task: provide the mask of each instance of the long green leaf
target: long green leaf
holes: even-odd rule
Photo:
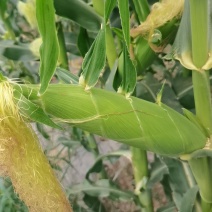
[[[104,16],[105,22],[106,24],[112,11],[116,5],[116,0],[106,0],[105,3],[105,7]]]
[[[123,57],[121,57],[118,59],[122,61],[121,62],[123,70],[121,70],[122,74],[122,82],[120,92],[128,95],[132,94],[135,88],[136,84],[136,70],[133,63],[130,58],[129,53],[126,46],[124,44],[123,49]]]
[[[122,28],[124,36],[124,37],[128,51],[129,51],[130,41],[130,20],[129,22],[130,18],[129,9],[129,4],[128,0],[118,0],[118,4],[120,16],[121,20]]]
[[[130,19],[129,8],[129,4],[128,0],[118,0],[118,4],[121,21],[123,34],[124,39],[125,43],[123,45],[123,58],[122,56],[118,59],[120,60],[124,60],[120,63],[123,64],[123,70],[121,70],[122,76],[122,82],[121,86],[119,90],[122,93],[124,93],[129,96],[130,95],[133,93],[136,83],[136,70],[130,57]]]
[[[91,45],[90,43],[90,39],[88,35],[87,30],[81,27],[80,30],[77,41],[77,45],[80,52],[83,58],[84,56],[85,58],[85,56],[89,49]]]
[[[198,190],[198,186],[193,186],[195,187],[190,188],[185,194],[183,198],[181,203],[180,212],[192,212],[193,210],[194,205],[196,198],[197,193],[199,189]]]
[[[67,84],[78,84],[79,80],[79,77],[75,75],[67,70],[61,68],[57,68],[56,73],[56,74],[60,80]]]
[[[20,93],[17,91],[15,91],[14,94],[16,98],[18,107],[20,108],[20,113],[25,117],[29,118],[34,121],[37,122],[47,125],[51,127],[61,129],[61,127],[60,127],[53,122],[43,110],[43,109],[26,98]]]
[[[156,104],[152,103],[132,97],[128,98],[122,95],[95,88],[85,91],[84,87],[73,85],[51,85],[43,95],[39,97],[37,95],[37,90],[35,86],[31,86],[33,90],[26,86],[22,85],[20,90],[20,86],[14,87],[19,90],[30,99],[40,103],[45,111],[54,117],[57,121],[66,122],[90,132],[96,134],[136,147],[154,152],[160,154],[171,156],[178,156],[184,154],[189,153],[204,147],[207,141],[207,137],[191,122],[186,118],[172,109],[162,104],[159,106]]]
[[[99,32],[95,40],[89,50],[85,56],[82,67],[83,71],[81,76],[80,79],[80,83],[84,85],[88,89],[94,86],[97,82],[100,74],[105,64],[106,56],[105,36],[105,24],[102,29]]]
[[[51,0],[36,0],[36,14],[38,25],[39,30],[43,41],[42,45],[40,49],[40,61],[41,59],[40,68],[40,82],[41,80],[40,94],[43,94],[47,88],[50,81],[55,71],[55,69],[57,64],[59,53],[59,47],[55,23],[55,15],[53,1]]]
[[[31,50],[30,50],[28,45],[16,45],[12,43],[14,42],[6,41],[0,41],[0,54],[9,59],[12,60],[26,61],[35,60],[36,58],[33,54]]]
[[[104,19],[106,27],[105,31],[106,35],[106,52],[108,64],[110,68],[110,70],[112,70],[115,62],[117,58],[117,55],[116,48],[112,32],[109,21],[108,20],[112,11],[116,5],[116,0],[106,0],[105,3],[104,10],[105,8],[104,15]]]
[[[92,173],[95,168],[98,164],[102,163],[103,159],[113,157],[117,157],[124,156],[130,158],[131,156],[130,151],[126,150],[121,150],[119,151],[111,152],[104,155],[101,155],[97,157],[93,165],[91,166],[86,174],[86,178],[88,179],[90,173]]]
[[[134,194],[132,192],[122,191],[121,190],[110,185],[108,180],[98,180],[95,185],[91,184],[87,181],[83,181],[85,182],[82,184],[73,186],[68,192],[69,196],[71,194],[76,194],[82,192],[86,193],[92,196],[97,196],[106,197],[111,196],[116,198],[129,200],[134,198]]]

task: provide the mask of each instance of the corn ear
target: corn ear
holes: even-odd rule
[[[0,173],[1,175],[10,177],[16,192],[18,193],[20,198],[24,201],[31,211],[67,211],[72,211],[70,206],[54,174],[45,156],[42,151],[35,134],[29,125],[25,123],[19,113],[19,109],[14,100],[13,89],[8,81],[1,81],[0,84],[0,166],[1,168]]]
[[[170,156],[177,156],[195,151],[204,147],[207,141],[207,138],[198,127],[183,116],[170,108],[162,104],[161,106],[134,97],[126,98],[125,96],[99,89],[93,88],[86,92],[83,87],[76,85],[50,85],[45,94],[39,97],[37,95],[38,87],[31,85],[31,89],[25,85],[21,85],[21,89],[25,97],[40,103],[45,111],[52,116],[55,121],[62,122],[66,122],[90,132],[118,141],[125,144],[154,152],[160,154]],[[15,86],[15,88],[20,90],[19,86]]]

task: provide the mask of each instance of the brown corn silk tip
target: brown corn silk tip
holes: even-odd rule
[[[61,187],[54,174],[39,144],[37,137],[29,125],[25,123],[19,114],[16,104],[14,104],[13,91],[8,81],[0,82],[0,173],[1,175],[10,177],[16,192],[18,193],[20,198],[24,201],[29,208],[30,211],[42,212],[55,211],[68,212],[72,211],[67,199],[63,192]]]
[[[163,0],[159,3],[155,3],[152,7],[152,9],[146,20],[137,27],[138,28],[131,29],[130,35],[134,38],[138,36],[145,36],[149,39],[153,33],[155,29],[156,29],[162,26],[173,19],[174,18],[175,18],[181,17],[183,10],[184,4],[184,0],[178,0],[176,3],[176,0]]]

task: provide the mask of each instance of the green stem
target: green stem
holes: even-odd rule
[[[110,70],[112,70],[116,60],[118,56],[117,55],[116,49],[113,36],[110,26],[111,25],[106,25],[106,52],[109,68],[110,66]]]
[[[140,204],[142,208],[142,211],[147,212],[153,212],[153,207],[151,195],[151,191],[150,190],[145,188],[145,180],[147,180],[149,174],[148,171],[148,164],[146,151],[144,151],[134,147],[131,147],[132,158],[132,162],[134,174],[136,190],[134,191],[137,193]],[[144,187],[142,187],[142,182],[143,184],[144,182]],[[142,191],[140,191],[141,189],[142,188]]]
[[[186,176],[187,181],[190,188],[191,188],[196,185],[196,182],[194,178],[193,173],[192,173],[188,163],[184,162],[182,162],[183,169]],[[198,212],[202,212],[201,206],[198,200],[196,200],[194,204],[195,206],[195,211]]]
[[[202,123],[205,128],[211,135],[212,133],[212,116],[211,99],[210,88],[209,71],[205,71],[201,72],[193,71],[192,74],[193,86],[195,102],[196,114],[199,119]]]
[[[197,116],[211,136],[212,130],[212,118],[211,99],[210,88],[209,75],[209,71],[201,70],[201,68],[207,60],[208,56],[208,31],[209,9],[208,0],[201,0],[203,1],[195,0],[190,0],[190,17],[191,21],[192,43],[192,52],[193,62],[200,70],[192,72],[192,76],[194,93],[196,113]],[[202,158],[195,158],[189,161],[189,165],[190,165],[195,178],[199,187],[202,200],[202,208],[203,212],[210,211],[212,200],[212,168],[211,170],[212,159],[207,157]]]
[[[204,65],[207,60],[208,56],[208,35],[209,9],[208,0],[200,0],[202,1],[196,0],[190,0],[190,17],[191,21],[192,41],[192,52],[193,62],[196,67],[200,68]]]
[[[211,178],[212,174],[211,165],[210,167],[211,159],[206,157],[205,157],[203,158],[195,158],[189,161],[189,164],[191,168],[196,180],[200,190],[200,192],[202,199],[202,205],[203,203],[204,202],[211,202],[212,204],[212,183]]]
[[[60,22],[57,23],[58,38],[59,46],[60,50],[59,61],[61,65],[61,67],[67,70],[69,69],[68,60],[66,49],[65,40],[63,30],[62,23]]]
[[[136,13],[140,22],[144,22],[146,19],[150,12],[150,10],[149,5],[147,0],[133,0],[133,5],[134,3]]]

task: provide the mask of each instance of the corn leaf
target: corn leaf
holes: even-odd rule
[[[66,70],[62,68],[57,68],[56,73],[56,74],[61,81],[68,84],[78,84],[79,80],[79,77],[73,74],[67,70]]]
[[[188,110],[184,108],[183,107],[183,112],[185,116],[199,128],[207,137],[210,137],[210,133],[207,131],[201,123],[197,116],[196,116],[191,112]]]
[[[164,177],[164,175],[168,175],[169,173],[169,171],[167,165],[161,160],[159,159],[161,158],[156,158],[154,162],[152,163],[151,174],[149,179],[147,183],[147,188],[152,189],[153,187],[156,183],[161,182]]]
[[[100,28],[101,24],[103,20],[93,9],[93,8],[89,6],[84,2],[80,0],[54,0],[55,10],[56,8],[56,14],[70,19],[74,21],[84,28],[89,30],[92,31],[98,31]]]
[[[40,71],[40,82],[41,80],[40,94],[43,94],[47,88],[50,81],[55,71],[59,55],[59,47],[55,23],[55,15],[53,1],[51,0],[36,0],[36,14],[38,25],[39,30],[43,41],[42,45],[40,48],[40,60],[41,60],[39,73]]]
[[[123,70],[121,70],[122,74],[122,82],[120,92],[128,95],[132,94],[135,88],[136,84],[136,70],[133,63],[130,58],[129,53],[126,46],[124,44],[123,49],[123,57],[121,57],[118,59],[122,61],[121,62]]]
[[[84,183],[82,184],[73,186],[68,192],[69,196],[71,194],[75,194],[83,192],[90,195],[91,196],[97,196],[106,197],[111,196],[114,198],[129,200],[131,199],[131,200],[135,197],[133,193],[131,192],[126,191],[122,191],[119,189],[111,185],[110,186],[109,180],[104,179],[98,181],[94,184],[90,184],[88,181],[84,181]]]
[[[25,118],[30,119],[33,121],[47,125],[51,127],[61,129],[61,127],[54,123],[43,110],[43,109],[26,98],[20,93],[17,91],[15,91],[14,94],[16,98],[18,107],[20,108],[20,112]]]
[[[163,105],[159,106],[156,104],[132,97],[128,98],[119,94],[99,89],[93,88],[86,92],[83,87],[76,85],[65,85],[51,85],[43,95],[37,98],[37,90],[36,86],[30,86],[32,90],[27,86],[21,85],[21,89],[17,86],[16,88],[31,100],[34,99],[41,104],[44,110],[49,114],[53,116],[56,121],[67,122],[84,130],[108,138],[136,147],[154,152],[159,154],[171,156],[178,156],[184,154],[190,153],[196,150],[203,148],[207,142],[207,138],[196,125],[180,114],[167,106]]]
[[[36,59],[35,54],[34,56],[31,50],[30,50],[28,45],[16,45],[12,43],[14,42],[8,41],[0,41],[0,54],[7,58],[11,60],[15,60],[16,61],[18,60],[23,61],[27,61],[34,60]]]
[[[128,0],[118,0],[118,4],[119,10],[121,21],[123,33],[126,44],[128,50],[129,52],[130,40],[130,24],[129,17],[130,19],[129,9],[129,5]]]
[[[131,156],[130,151],[125,150],[122,150],[118,151],[112,152],[102,155],[98,156],[95,161],[93,165],[91,166],[86,174],[86,179],[90,180],[89,179],[89,174],[93,172],[97,172],[97,171],[99,164],[102,165],[103,159],[107,158],[116,157],[124,156],[130,158],[131,158]]]
[[[116,60],[113,67],[112,68],[109,76],[105,84],[105,90],[114,91],[115,91],[113,87],[113,84],[117,69],[118,65],[118,60]]]
[[[190,156],[190,158],[199,158],[208,157],[212,158],[212,150],[208,149],[202,149],[200,150],[194,151]]]
[[[83,58],[84,56],[85,58],[85,56],[89,49],[91,45],[89,36],[88,35],[87,30],[81,27],[80,30],[77,41],[77,45],[80,52]]]
[[[106,0],[105,3],[105,10],[104,14],[105,12],[104,17],[105,22],[106,24],[108,20],[112,11],[116,5],[116,0]]]
[[[119,87],[119,92],[123,93],[127,95],[131,95],[133,93],[136,83],[136,70],[132,61],[131,60],[129,53],[130,53],[130,22],[129,5],[128,0],[118,0],[118,4],[121,21],[123,34],[124,40],[125,41],[123,44],[123,56],[124,57],[120,56],[119,60],[123,60],[121,62],[122,65],[123,63],[123,70],[121,70],[122,76],[122,83],[120,89]]]
[[[112,27],[111,29],[122,42],[124,40],[123,31],[122,30],[118,28]]]
[[[168,196],[173,197],[173,199],[176,205],[178,210],[181,211],[180,209],[184,194],[190,189],[190,185],[188,182],[188,180],[193,180],[191,171],[186,163],[182,164],[182,162],[177,159],[165,157],[161,160],[166,164],[169,173],[166,178],[166,182],[163,182],[169,184],[173,192],[173,193]],[[189,179],[187,180],[184,179]],[[186,169],[186,173],[185,171]]]
[[[178,211],[185,212],[192,212],[193,210],[193,209],[195,202],[197,193],[199,190],[198,186],[193,186],[195,187],[190,188],[185,194],[182,200],[180,210]]]
[[[88,89],[94,86],[97,82],[100,74],[105,64],[106,56],[105,36],[105,24],[102,29],[99,32],[95,40],[89,50],[85,56],[82,67],[83,71],[81,76],[80,79],[80,83],[84,85]]]

